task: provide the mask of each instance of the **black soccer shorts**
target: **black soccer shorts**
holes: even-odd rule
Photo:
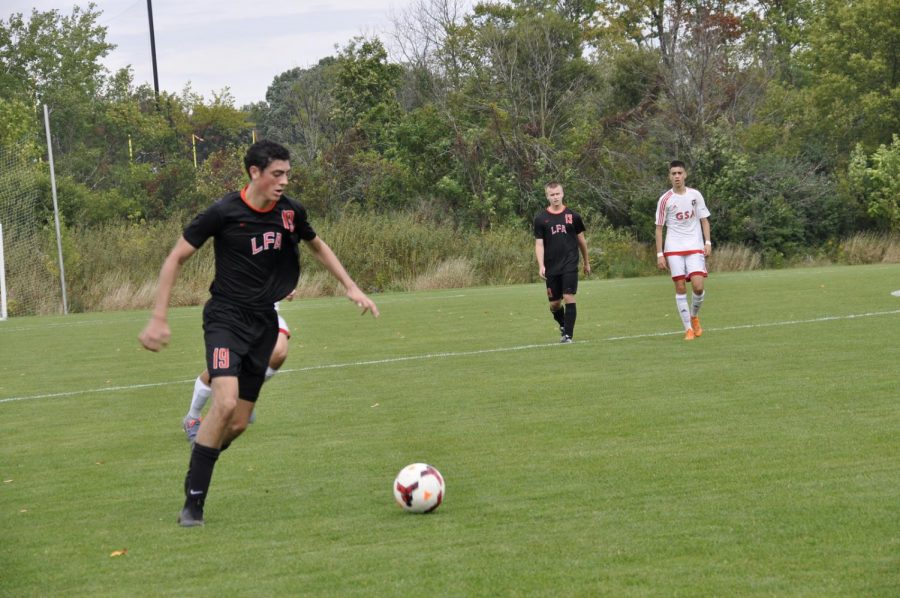
[[[567,272],[557,275],[546,275],[546,282],[547,293],[549,301],[558,301],[562,299],[564,294],[570,294],[574,295],[577,293],[578,281],[578,274],[575,270],[574,272]]]
[[[218,376],[237,376],[239,385],[239,398],[253,402],[257,400],[278,334],[278,320],[276,310],[256,311],[211,299],[204,306],[203,323],[207,368],[211,379]]]

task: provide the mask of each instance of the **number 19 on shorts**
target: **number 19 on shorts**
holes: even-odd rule
[[[213,369],[219,370],[222,369],[228,369],[230,353],[227,348],[214,348],[213,355]]]

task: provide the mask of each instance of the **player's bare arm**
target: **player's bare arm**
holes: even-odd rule
[[[380,314],[376,304],[360,289],[348,274],[340,261],[328,245],[318,236],[309,241],[304,241],[316,258],[345,288],[347,297],[362,309],[361,315],[370,312],[376,319]]]
[[[583,264],[583,270],[586,276],[591,273],[591,268],[587,243],[583,232],[577,235],[578,246],[581,253]]]
[[[539,274],[542,279],[546,279],[546,272],[544,262],[544,246],[543,239],[535,239],[535,254],[536,258],[539,268]]]
[[[157,352],[168,344],[171,334],[167,319],[168,309],[172,290],[180,272],[182,265],[196,252],[196,248],[191,245],[182,237],[178,241],[164,262],[160,272],[157,288],[157,295],[152,314],[150,320],[138,337],[143,347],[151,351]]]
[[[659,269],[664,270],[668,269],[668,265],[663,253],[663,227],[658,225],[656,227],[656,239],[657,261],[657,265]]]
[[[708,218],[700,218],[702,232],[704,240],[704,255],[707,257],[711,255],[711,251],[712,247],[710,226]]]

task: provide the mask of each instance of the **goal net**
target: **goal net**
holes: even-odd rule
[[[54,241],[55,233],[51,222],[41,215],[49,212],[42,208],[42,197],[49,197],[49,185],[44,166],[27,158],[18,146],[0,146],[0,226],[2,230],[2,247],[0,251],[0,282],[5,282],[0,288],[0,307],[5,306],[5,313],[0,313],[0,317],[62,313],[61,293]]]

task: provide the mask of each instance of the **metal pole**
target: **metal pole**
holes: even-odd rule
[[[62,248],[60,223],[57,196],[57,191],[54,168],[54,162],[50,130],[48,106],[44,103],[43,107],[44,117],[50,173],[57,243],[63,306],[63,313],[68,314],[64,266]]]
[[[4,248],[2,222],[0,224],[0,321],[6,320],[8,316],[7,307],[7,294],[5,274],[5,263]]]
[[[159,89],[156,54],[154,25],[153,23],[152,0],[147,0],[147,4],[149,23],[149,27],[151,47],[151,52],[153,76],[154,84],[155,96],[157,100],[157,109],[158,107]]]

